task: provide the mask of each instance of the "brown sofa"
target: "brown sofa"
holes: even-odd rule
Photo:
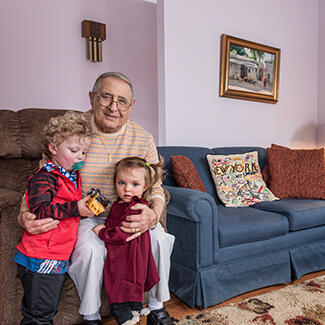
[[[16,219],[28,177],[38,168],[41,155],[41,131],[43,127],[52,116],[63,114],[67,110],[55,109],[35,109],[30,108],[17,111],[5,110],[0,110],[0,210],[0,257],[1,261],[0,266],[1,279],[0,284],[0,325],[11,325],[19,323],[21,318],[20,307],[23,292],[21,284],[17,276],[17,267],[13,259],[16,252],[15,247],[23,232]],[[65,281],[58,313],[55,318],[55,324],[62,325],[78,324],[81,320],[78,310],[80,301],[75,287],[68,274]],[[109,307],[103,290],[101,314],[106,318],[109,314]]]

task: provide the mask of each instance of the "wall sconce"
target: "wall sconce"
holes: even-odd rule
[[[103,61],[102,60],[102,43],[106,38],[106,25],[101,23],[87,20],[82,21],[82,37],[86,37],[87,51],[87,59],[93,62]]]

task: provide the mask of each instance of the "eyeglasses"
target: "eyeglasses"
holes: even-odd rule
[[[100,105],[111,107],[112,103],[115,103],[118,110],[121,111],[127,111],[130,107],[130,103],[125,98],[121,98],[117,97],[117,99],[114,99],[114,96],[110,94],[102,94],[98,95],[97,93],[97,97],[99,100]]]

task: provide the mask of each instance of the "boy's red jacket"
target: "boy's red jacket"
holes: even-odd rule
[[[21,241],[16,247],[20,252],[26,256],[42,259],[64,260],[68,260],[71,254],[75,244],[77,236],[77,232],[80,219],[77,203],[81,198],[81,184],[79,171],[77,177],[78,190],[71,180],[64,176],[55,168],[48,172],[45,168],[42,168],[30,177],[25,195],[27,205],[32,213],[35,213],[38,219],[50,217],[61,220],[56,228],[45,233],[33,235],[25,231]]]

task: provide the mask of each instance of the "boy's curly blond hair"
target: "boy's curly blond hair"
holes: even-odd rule
[[[53,144],[57,146],[61,144],[65,139],[71,136],[86,137],[92,137],[92,132],[88,120],[80,113],[73,111],[68,111],[63,115],[52,117],[48,123],[43,129],[42,133],[43,137],[42,149],[44,154],[48,157],[52,156],[51,155],[48,148],[49,144]]]

